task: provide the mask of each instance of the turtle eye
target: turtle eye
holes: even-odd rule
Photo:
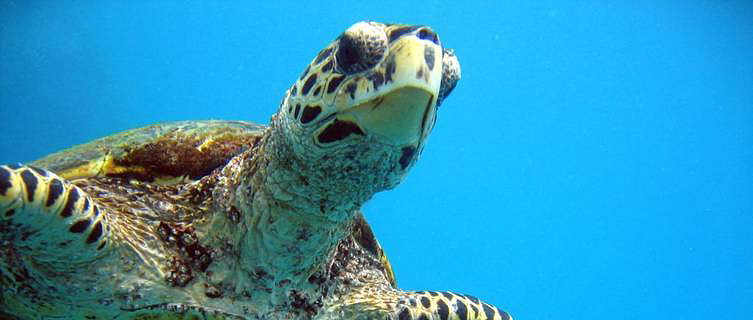
[[[367,23],[357,23],[339,37],[337,49],[335,56],[337,69],[340,73],[347,74],[352,74],[364,71],[372,68],[382,60],[387,50],[387,41],[385,33],[374,26]]]

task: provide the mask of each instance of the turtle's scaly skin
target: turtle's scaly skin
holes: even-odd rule
[[[434,125],[439,104],[449,95],[460,77],[459,63],[450,50],[443,48],[436,34],[428,27],[361,22],[354,25],[319,53],[285,95],[268,127],[232,121],[200,121],[165,124],[128,131],[48,156],[28,166],[0,166],[0,317],[94,319],[507,319],[509,315],[473,297],[445,292],[407,292],[397,289],[389,263],[358,208],[375,193],[396,186],[415,163]]]

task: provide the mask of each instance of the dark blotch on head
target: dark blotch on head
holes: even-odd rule
[[[86,241],[87,244],[90,244],[96,241],[101,237],[102,233],[102,226],[100,222],[98,222],[94,225],[93,229],[87,238]]]
[[[65,205],[61,211],[60,216],[65,218],[71,216],[75,203],[79,198],[80,196],[76,188],[71,188]]]
[[[412,320],[412,317],[408,308],[403,308],[398,317],[399,320]]]
[[[346,77],[342,76],[334,76],[329,82],[327,88],[327,93],[329,94],[335,91],[341,82]]]
[[[351,122],[347,121],[342,121],[336,120],[332,123],[320,133],[317,140],[321,143],[328,143],[341,140],[352,134],[364,135],[364,132],[355,124]]]
[[[322,66],[321,71],[324,72],[328,72],[332,69],[333,65],[333,60],[329,60],[326,64]]]
[[[429,70],[433,70],[435,61],[435,57],[433,48],[429,45],[425,45],[424,54],[424,58]]]
[[[12,185],[10,181],[10,173],[7,169],[0,167],[0,195],[4,195],[7,191],[8,189],[12,187]]]
[[[318,53],[314,64],[318,64],[328,57],[329,57],[332,51],[332,47],[327,47],[329,48],[324,49]]]
[[[90,225],[91,221],[88,219],[82,219],[73,224],[69,229],[70,232],[77,233],[81,233]]]
[[[399,160],[402,169],[405,170],[411,162],[415,153],[415,147],[411,146],[407,147],[402,148],[402,154]]]
[[[38,182],[38,180],[31,171],[27,170],[23,170],[21,174],[22,179],[26,185],[27,197],[28,201],[32,203],[34,196]]]
[[[445,301],[441,299],[437,301],[437,308],[438,316],[439,314],[441,320],[447,320],[449,315],[449,310],[448,305],[444,302]]]
[[[461,300],[457,300],[456,302],[457,310],[457,314],[460,320],[467,320],[467,310],[466,306]]]
[[[354,82],[352,82],[348,84],[345,90],[350,95],[351,99],[355,99],[355,94],[357,87],[356,83]]]
[[[47,199],[45,205],[46,206],[48,207],[55,203],[55,202],[60,195],[64,190],[62,183],[59,179],[52,178],[48,191]]]
[[[301,90],[301,94],[304,95],[308,94],[308,93],[313,86],[316,82],[317,78],[317,75],[316,74],[312,74],[306,81],[303,86]]]
[[[392,76],[396,71],[396,66],[395,57],[391,56],[387,59],[385,67],[384,81],[385,83],[393,81]]]
[[[430,300],[426,297],[421,297],[420,299],[421,303],[424,308],[430,308]]]
[[[306,77],[306,76],[308,73],[310,69],[310,64],[304,71],[301,75],[299,79],[301,80]]]
[[[403,35],[410,33],[421,27],[422,26],[403,26],[405,27],[398,28],[391,31],[389,37],[389,41],[390,43],[396,40]]]
[[[368,76],[368,78],[372,83],[374,87],[375,90],[379,88],[384,82],[384,77],[381,72],[376,72]]]
[[[315,119],[320,113],[321,111],[321,107],[319,106],[313,106],[307,105],[303,110],[303,112],[300,121],[304,124],[308,123]]]

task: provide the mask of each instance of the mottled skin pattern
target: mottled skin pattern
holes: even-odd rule
[[[452,51],[443,48],[438,37],[429,27],[358,22],[320,52],[286,94],[267,128],[242,122],[203,121],[166,124],[134,130],[51,155],[30,165],[0,166],[0,318],[44,319],[509,319],[509,315],[473,297],[445,292],[407,292],[397,289],[389,263],[358,208],[375,193],[395,187],[415,163],[436,120],[436,111],[460,78],[460,67]]]

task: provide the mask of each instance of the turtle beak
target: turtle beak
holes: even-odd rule
[[[350,120],[360,125],[366,133],[382,137],[391,144],[400,146],[414,143],[422,137],[427,126],[427,121],[433,113],[435,101],[434,93],[421,88],[409,86],[391,91],[384,95],[370,100],[350,109],[337,117],[343,120]]]

